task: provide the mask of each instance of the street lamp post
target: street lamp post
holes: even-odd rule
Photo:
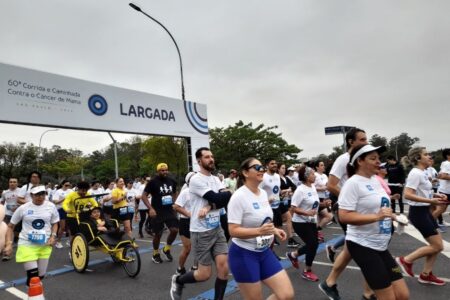
[[[141,8],[136,5],[132,3],[129,3],[129,6],[136,10],[136,11],[140,12],[158,24],[168,33],[174,44],[176,48],[179,58],[180,69],[181,79],[181,84],[182,100],[185,100],[184,79],[183,74],[183,70],[181,54],[178,46],[174,38],[167,28],[160,22],[145,12],[141,10]]]
[[[57,131],[60,129],[51,129],[44,131],[41,135],[39,141],[38,153],[37,158],[37,168],[39,168],[39,158],[41,154],[41,145],[42,139],[45,134],[46,133],[52,131]]]

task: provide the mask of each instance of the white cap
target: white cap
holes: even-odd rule
[[[295,171],[295,167],[293,166],[292,166],[288,168],[288,171]]]
[[[192,176],[196,174],[196,172],[189,172],[185,177],[185,181],[188,185],[189,183],[189,182],[192,177]]]
[[[33,187],[30,191],[31,194],[37,194],[42,192],[46,192],[46,190],[45,186],[41,185],[39,186]]]
[[[352,166],[354,166],[355,161],[363,154],[371,152],[376,151],[379,153],[381,153],[385,151],[387,147],[383,146],[375,147],[371,145],[365,145],[354,154],[349,164]]]

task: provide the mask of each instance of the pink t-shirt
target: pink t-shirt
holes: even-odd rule
[[[381,185],[388,195],[391,196],[391,191],[389,187],[382,177],[381,177],[377,175],[375,175],[376,179],[381,183]]]

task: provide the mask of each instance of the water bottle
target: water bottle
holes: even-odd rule
[[[379,233],[382,234],[391,234],[391,229],[392,223],[391,218],[390,218],[387,217],[382,220],[379,221]],[[390,201],[388,198],[384,197],[382,197],[381,200],[381,208],[386,207],[390,207]]]

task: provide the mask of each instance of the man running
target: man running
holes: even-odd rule
[[[182,275],[173,274],[170,295],[172,300],[176,300],[181,299],[184,284],[206,281],[210,278],[212,270],[212,263],[215,262],[217,273],[217,277],[215,283],[215,294],[214,299],[223,299],[227,285],[228,269],[228,247],[224,232],[220,225],[220,208],[226,206],[231,196],[231,192],[225,189],[223,185],[217,177],[212,175],[215,168],[213,153],[207,148],[203,147],[197,150],[195,154],[200,168],[200,171],[191,178],[189,188],[191,199],[191,216],[190,227],[192,247],[195,256],[194,260],[198,262],[198,269],[194,271],[189,271]]]
[[[154,232],[153,245],[153,254],[152,261],[157,264],[159,264],[163,262],[160,256],[159,249],[160,241],[164,227],[164,223],[169,229],[169,235],[167,236],[167,240],[162,252],[168,261],[172,261],[171,246],[178,233],[178,221],[175,210],[173,208],[177,195],[176,189],[177,185],[175,181],[172,178],[168,177],[168,165],[165,163],[159,163],[156,168],[158,175],[148,182],[142,195],[142,200],[149,209],[149,214],[151,218],[152,228]],[[148,195],[151,195],[151,204],[148,199]]]

